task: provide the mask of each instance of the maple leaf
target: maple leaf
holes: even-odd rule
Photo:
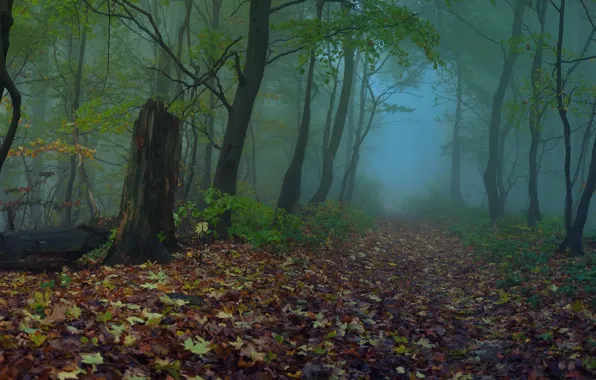
[[[187,338],[183,344],[185,349],[193,353],[201,356],[211,351],[210,344],[210,342],[206,341],[201,337],[195,336],[197,343],[194,342],[192,338]]]
[[[229,342],[229,344],[233,347],[238,350],[244,345],[244,342],[240,336],[237,336],[236,341],[232,342]]]

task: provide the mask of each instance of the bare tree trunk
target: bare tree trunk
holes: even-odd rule
[[[571,128],[567,114],[567,106],[563,104],[563,96],[562,57],[566,0],[561,0],[560,6],[558,10],[559,14],[558,36],[556,54],[556,97],[559,115],[563,124],[565,148],[565,162],[564,166],[566,191],[565,192],[565,201],[564,220],[567,233],[569,237],[572,226],[572,209],[573,205],[571,179]],[[567,243],[563,242],[560,247],[561,250],[564,250]]]
[[[300,199],[302,173],[302,169],[307,147],[310,132],[312,89],[316,59],[315,49],[311,49],[305,89],[303,108],[299,131],[298,138],[292,159],[283,179],[280,193],[277,204],[277,208],[285,210],[287,212],[292,212]],[[324,0],[317,0],[316,7],[316,18],[320,21],[322,17],[322,11],[324,4]]]
[[[583,168],[584,168],[587,155],[587,151],[589,140],[592,134],[592,128],[596,114],[596,96],[593,100],[593,104],[592,106],[589,120],[582,137],[581,146],[579,155],[577,159],[577,164],[573,176],[571,180],[571,187],[574,188],[577,182],[580,177],[580,173],[582,173],[582,178],[584,172]],[[574,203],[572,210],[577,209],[578,204]],[[580,185],[579,188],[580,197],[582,192],[582,188]]]
[[[542,117],[540,110],[539,91],[538,84],[541,77],[544,37],[546,11],[549,0],[538,0],[536,6],[541,29],[532,63],[531,74],[531,87],[532,95],[529,120],[529,128],[531,137],[530,148],[528,157],[529,165],[529,178],[528,185],[529,203],[527,220],[528,226],[534,226],[542,220],[542,215],[540,210],[538,194],[538,167],[537,156],[540,137],[540,128]]]
[[[456,102],[456,107],[453,133],[451,173],[451,184],[450,189],[452,201],[456,205],[460,206],[464,205],[464,200],[461,191],[461,141],[460,134],[462,119],[463,84],[461,54],[459,54],[456,62],[457,66]]]
[[[202,190],[206,190],[211,187],[212,173],[213,145],[209,141],[205,147],[203,166],[203,175],[201,179],[200,188]],[[215,131],[215,115],[217,100],[214,93],[209,93],[209,114],[207,122],[207,134],[213,138]],[[220,22],[220,13],[222,0],[212,0],[212,6],[211,31],[214,32],[219,28]],[[215,57],[215,45],[210,46],[211,54],[210,60],[214,63]],[[211,77],[208,81],[211,88],[216,87],[216,77]]]
[[[236,193],[238,170],[248,127],[254,103],[261,84],[267,60],[269,37],[269,27],[271,0],[250,1],[248,36],[245,58],[244,73],[239,73],[239,81],[233,102],[230,106],[228,120],[214,178],[214,188],[224,193],[232,195]],[[231,225],[231,211],[223,214],[218,226],[218,233],[223,238],[227,237],[227,231]]]
[[[176,249],[175,229],[173,217],[175,195],[177,190],[179,162],[181,151],[181,143],[179,126],[180,121],[166,111],[163,101],[157,101],[150,99],[142,108],[134,127],[127,173],[124,185],[119,217],[121,221],[115,240],[103,264],[110,265],[122,264],[137,265],[149,260],[164,264],[171,262],[171,255],[168,249],[172,250]]]
[[[7,57],[10,41],[10,30],[14,21],[12,13],[13,0],[0,0],[0,48],[1,52],[0,57],[0,96],[4,95],[4,90],[6,89],[11,98],[12,104],[12,118],[7,133],[0,146],[0,173],[15,137],[17,129],[21,116],[21,95],[9,75],[7,69]]]
[[[186,201],[188,198],[194,182],[194,178],[196,173],[196,163],[199,141],[199,131],[195,128],[196,124],[196,118],[192,116],[192,132],[193,138],[191,155],[191,159],[188,178],[185,184],[185,189],[183,197],[183,201]]]
[[[587,179],[577,209],[575,220],[572,226],[567,233],[564,242],[568,245],[573,256],[578,256],[583,254],[583,235],[585,224],[587,220],[589,210],[592,197],[596,189],[596,138],[595,136],[592,148],[590,166]]]
[[[499,140],[502,108],[505,95],[513,70],[518,54],[515,47],[511,46],[507,54],[502,70],[498,87],[493,97],[491,118],[489,129],[489,156],[484,175],[484,182],[487,195],[490,220],[494,223],[499,217],[504,216],[504,210],[499,199],[499,191],[497,179],[500,164],[499,159]],[[525,9],[525,4],[523,0],[517,0],[514,13],[514,16],[511,39],[519,38],[522,34],[522,26],[523,16]]]
[[[311,199],[309,203],[319,203],[325,201],[333,181],[333,170],[334,162],[344,129],[351,95],[354,67],[354,61],[355,47],[352,41],[352,35],[346,35],[343,40],[344,58],[344,71],[342,87],[339,100],[334,123],[329,142],[327,153],[323,158],[323,166],[321,180],[317,190]],[[348,13],[350,8],[346,5],[342,5],[343,13]]]
[[[85,26],[88,16],[88,8],[84,8],[86,9],[84,20],[81,25],[81,35],[79,43],[78,59],[77,64],[77,69],[74,80],[74,91],[70,117],[73,124],[72,139],[74,145],[78,146],[78,135],[77,118],[76,113],[80,107],[82,84],[83,68],[86,48],[87,36],[87,30]],[[76,171],[78,164],[77,155],[76,153],[71,155],[70,162],[71,167],[65,195],[65,205],[62,225],[66,227],[72,226],[72,202],[73,188],[76,176]]]

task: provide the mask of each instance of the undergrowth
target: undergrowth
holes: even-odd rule
[[[453,233],[457,235],[466,246],[473,248],[478,257],[497,266],[500,280],[496,283],[501,288],[520,293],[526,297],[527,301],[535,307],[539,307],[555,295],[566,297],[586,299],[596,307],[596,251],[587,248],[583,257],[573,258],[560,254],[556,254],[556,248],[565,234],[561,218],[546,216],[534,229],[526,226],[526,215],[521,213],[508,215],[500,220],[493,226],[490,222],[487,211],[479,208],[462,207],[454,207],[449,200],[436,196],[431,198],[414,200],[408,203],[408,211],[428,220],[432,220],[443,224]]]
[[[179,225],[185,221],[187,225],[193,227],[196,235],[217,237],[217,227],[221,216],[224,212],[231,211],[232,215],[232,226],[228,231],[231,237],[239,239],[257,248],[265,248],[280,251],[285,251],[296,245],[304,245],[312,247],[337,243],[354,234],[359,235],[368,230],[373,224],[373,219],[354,207],[345,206],[336,201],[328,201],[315,205],[307,205],[299,213],[289,214],[282,210],[277,210],[272,206],[257,202],[251,198],[237,195],[233,196],[219,193],[212,188],[203,193],[205,207],[199,208],[195,203],[188,203],[179,207],[175,214],[175,222]]]

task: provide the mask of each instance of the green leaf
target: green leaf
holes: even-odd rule
[[[91,354],[81,354],[82,360],[82,362],[86,364],[97,365],[102,364],[104,363],[103,358],[100,353],[95,353]]]
[[[190,338],[186,339],[183,345],[185,349],[193,353],[201,356],[211,351],[210,344],[210,342],[206,341],[202,338],[196,335],[197,344]]]

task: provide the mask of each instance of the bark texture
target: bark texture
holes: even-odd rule
[[[484,174],[484,182],[487,195],[490,220],[494,223],[498,217],[504,216],[504,202],[500,201],[500,197],[497,177],[501,166],[499,151],[499,145],[501,118],[502,109],[505,95],[515,63],[519,54],[516,50],[515,46],[511,46],[506,56],[500,78],[499,85],[493,96],[491,116],[489,130],[489,140],[488,142],[489,154],[488,162]],[[525,9],[525,4],[523,0],[518,0],[515,7],[511,38],[516,39],[522,35],[522,26],[523,16]]]
[[[271,4],[271,0],[250,1],[248,37],[244,69],[243,73],[237,66],[239,81],[233,102],[228,109],[229,115],[222,145],[216,169],[213,186],[216,190],[232,195],[236,194],[238,171],[249,123],[252,113],[254,103],[262,81],[267,60],[269,33],[269,24]],[[222,215],[218,227],[219,236],[223,238],[227,237],[227,231],[231,225],[231,212],[227,212]]]
[[[316,60],[315,49],[312,49],[310,53],[303,107],[298,138],[292,159],[283,179],[281,190],[277,204],[277,208],[285,210],[287,212],[292,212],[300,199],[302,174],[302,169],[307,147],[310,130],[311,114],[311,101],[314,73]],[[317,20],[321,21],[324,2],[323,0],[317,0],[317,9],[316,14]]]
[[[175,230],[173,214],[181,149],[179,120],[167,112],[163,102],[159,100],[148,100],[141,110],[134,127],[127,174],[125,180],[120,209],[120,226],[114,243],[110,249],[104,263],[108,265],[122,264],[135,265],[141,264],[149,260],[168,264],[171,260],[171,255],[168,249],[172,250],[176,248]]]

